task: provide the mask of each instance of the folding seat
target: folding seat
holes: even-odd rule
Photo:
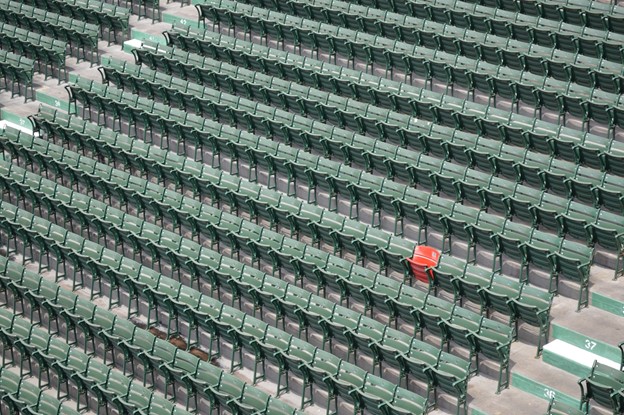
[[[276,396],[278,396],[284,391],[288,391],[289,389],[288,372],[290,368],[284,356],[288,349],[292,341],[292,336],[282,332],[281,334],[275,331],[269,329],[264,338],[258,341],[258,343],[264,353],[266,360],[275,365],[278,371],[278,376]],[[282,378],[285,377],[284,385],[282,383]]]
[[[419,325],[418,329],[422,341],[424,338],[423,328],[441,340],[441,347],[448,342],[448,334],[446,330],[446,321],[451,317],[453,306],[449,303],[441,302],[427,296],[427,297],[422,308],[413,311],[417,313]]]
[[[267,203],[262,203],[266,205],[262,210],[267,213],[263,214],[270,218],[270,223],[275,225],[276,230],[279,224],[284,225],[288,222],[288,218],[290,214],[294,213],[294,214],[298,213],[301,209],[302,202],[298,201],[294,201],[290,198],[278,196],[270,191],[266,192],[262,191],[261,196],[266,198]],[[291,226],[291,238],[294,234],[294,230]],[[252,202],[252,198],[250,202],[257,206],[256,202]]]
[[[314,380],[310,371],[310,367],[313,363],[318,349],[308,343],[295,344],[291,343],[286,353],[284,353],[284,358],[288,363],[289,371],[300,378],[302,382],[302,389],[300,393],[302,397],[300,407],[302,410],[306,406],[313,403],[313,390]]]
[[[524,284],[520,288],[519,296],[511,299],[510,305],[513,311],[512,316],[515,324],[514,331],[514,336],[517,336],[518,328],[518,320],[521,320],[532,326],[539,328],[537,351],[537,357],[541,354],[542,348],[544,344],[548,343],[550,323],[550,309],[552,302],[553,294],[532,287]]]
[[[380,350],[379,345],[384,343],[385,335],[388,327],[384,324],[373,321],[367,322],[361,320],[356,329],[351,331],[350,335],[354,344],[354,362],[357,362],[356,354],[357,350],[361,350],[367,355],[372,357],[372,374],[379,368],[379,376],[383,375],[382,364],[384,360],[384,356]],[[393,367],[398,367],[397,360],[388,358],[386,361]],[[390,357],[386,355],[385,357]]]
[[[468,241],[469,244],[468,249],[468,258],[470,255],[470,251],[475,249],[473,245],[472,235],[467,228],[473,215],[472,214],[459,211],[461,212],[454,212],[450,215],[444,215],[439,219],[444,227],[443,237],[444,236],[442,249],[444,254],[445,252],[451,253],[452,249],[452,242],[453,236],[457,237],[461,240]]]
[[[464,276],[464,272],[466,268],[466,264],[460,265],[460,263],[455,264],[451,264],[443,260],[438,262],[438,266],[427,268],[427,275],[431,276],[429,286],[429,290],[434,289],[434,295],[437,295],[438,290],[441,289],[453,295],[453,302],[460,300],[460,292],[456,280],[460,279]]]
[[[350,208],[349,213],[349,218],[353,219],[358,217],[359,203],[360,199],[359,194],[354,186],[359,180],[363,172],[352,169],[341,169],[338,175],[328,177],[327,180],[332,188],[337,191],[331,194],[329,209],[335,211],[338,207],[338,197],[339,193],[343,197],[349,197]]]
[[[322,210],[315,206],[304,204],[302,204],[299,209],[292,210],[291,213],[286,216],[290,224],[291,234],[295,235],[299,238],[302,234],[312,239],[312,243],[316,243],[319,239],[316,227],[311,225],[321,220],[322,214]]]
[[[457,398],[457,413],[462,409],[466,414],[467,385],[470,374],[470,370],[471,362],[462,359],[450,354],[441,351],[439,355],[438,360],[435,366],[429,369],[435,383],[434,394],[434,402],[437,402],[437,391],[441,390]]]
[[[272,307],[272,311],[275,315],[276,325],[275,323],[276,328],[281,319],[283,327],[285,325],[284,318],[284,311],[280,301],[284,296],[288,287],[288,283],[282,280],[272,281],[268,281],[264,280],[261,287],[257,289],[257,295],[261,300],[261,307],[270,305]]]
[[[493,310],[498,312],[506,316],[510,316],[510,321],[512,320],[513,312],[509,303],[513,298],[517,298],[523,283],[510,278],[498,273],[493,273],[491,278],[490,285],[483,288],[480,293],[482,297],[486,312],[486,317],[489,317],[490,311]]]
[[[324,336],[323,344],[329,343],[329,351],[333,350],[334,340],[347,348],[347,359],[349,359],[352,353],[356,355],[356,344],[353,338],[352,332],[355,331],[362,317],[360,313],[348,309],[342,310],[336,310],[332,303],[325,301],[323,312],[318,313],[326,316],[319,322]],[[318,307],[319,304],[315,304],[315,308]],[[308,312],[312,309],[308,306]]]
[[[211,387],[210,391],[214,396],[220,407],[226,407],[232,410],[232,406],[237,404],[236,402],[240,401],[246,387],[244,382],[233,376],[221,376],[216,387]]]
[[[312,294],[308,292],[302,292],[296,289],[296,285],[289,285],[285,295],[279,301],[285,316],[289,318],[298,324],[298,337],[301,338],[301,333],[305,332],[307,342],[309,323],[305,311],[309,303],[310,298]]]
[[[551,279],[550,291],[557,290],[559,274],[561,274],[567,278],[580,284],[579,298],[578,303],[578,309],[588,304],[589,288],[589,271],[593,257],[593,248],[589,248],[583,245],[582,248],[569,241],[563,240],[558,250],[553,253],[553,264],[555,284],[555,288],[553,288]]]
[[[317,350],[312,362],[306,366],[314,385],[327,391],[327,403],[326,401],[327,414],[331,413],[330,407],[330,402],[335,400],[337,393],[334,380],[338,373],[342,360],[335,356],[329,353],[322,353]]]
[[[302,279],[304,275],[300,266],[300,261],[304,259],[303,257],[302,244],[296,241],[291,241],[284,239],[280,246],[274,245],[267,251],[266,251],[272,260],[274,270],[278,267],[281,276],[281,270],[284,270],[294,275],[295,279],[295,283],[300,280],[303,283]]]
[[[236,331],[236,337],[244,349],[254,354],[254,370],[252,382],[255,385],[258,380],[266,379],[265,364],[265,356],[262,349],[258,344],[258,341],[264,338],[269,326],[265,323],[258,320],[245,317],[241,326],[233,329]],[[261,365],[262,372],[258,373],[258,365]]]
[[[332,333],[326,323],[327,319],[331,318],[333,311],[337,306],[337,304],[330,306],[324,301],[310,297],[307,307],[301,311],[305,316],[308,325],[308,329],[311,328],[317,333],[322,335],[322,343],[321,347],[324,351],[327,343],[332,341],[331,339]]]
[[[356,390],[358,397],[357,402],[360,404],[355,408],[359,411],[366,410],[372,414],[379,415],[387,413],[384,406],[393,401],[394,391],[399,387],[393,384],[394,388],[390,387],[389,382],[377,377],[367,376],[365,382],[362,388]]]
[[[513,341],[512,328],[504,324],[491,320],[482,319],[481,324],[478,331],[474,337],[478,352],[477,357],[477,369],[478,371],[479,357],[480,354],[486,357],[497,361],[499,365],[499,373],[497,389],[497,394],[503,389],[509,387],[509,363],[511,343]]]
[[[2,370],[0,373],[0,391],[2,394],[3,407],[11,413],[20,413],[20,409],[27,406],[29,402],[19,398],[22,389],[27,387],[28,383],[19,376],[17,376],[8,370]]]
[[[313,242],[322,241],[332,245],[334,254],[338,253],[341,254],[344,246],[336,233],[343,229],[346,220],[343,216],[327,214],[328,210],[324,212],[316,212],[313,220],[307,220],[302,217],[303,221],[297,226],[301,229],[306,226],[312,233],[308,236],[313,236]],[[366,227],[366,225],[361,226]]]
[[[455,304],[452,309],[450,317],[444,322],[444,326],[447,336],[447,340],[452,341],[470,352],[469,359],[471,361],[478,351],[475,341],[475,334],[479,331],[479,327],[483,318],[480,314],[475,313]],[[447,351],[451,344],[447,343]],[[478,364],[474,369],[478,371]]]
[[[247,415],[255,414],[261,411],[266,412],[268,411],[269,403],[272,399],[270,395],[264,393],[255,388],[245,385],[243,391],[242,395],[238,401],[230,401],[229,405],[232,411]]]
[[[505,211],[507,212],[508,216],[516,218],[526,223],[531,223],[533,219],[530,208],[541,201],[536,197],[534,190],[520,184],[515,184],[507,188],[503,188],[505,182],[494,181],[494,185],[502,184],[501,188],[504,194],[502,201],[506,207]]]
[[[470,243],[469,246],[469,256],[467,260],[470,262],[476,262],[476,245],[480,245],[489,251],[495,253],[495,258],[499,255],[498,251],[498,247],[492,236],[497,233],[503,230],[506,219],[490,215],[479,215],[476,223],[466,223],[466,231],[468,234]],[[472,259],[470,259],[470,251],[472,251]],[[454,216],[457,213],[453,212]],[[494,261],[493,266],[496,265]]]
[[[581,408],[587,413],[589,409],[590,400],[594,400],[599,405],[611,409],[614,414],[622,411],[624,404],[624,379],[621,372],[604,364],[594,361],[590,374],[579,380],[579,385],[581,389]]]
[[[34,385],[29,384],[23,381],[22,384],[23,388],[19,398],[23,398],[27,393],[30,399],[27,399],[30,401],[29,410],[40,413],[58,414],[75,415],[79,413],[71,409],[64,405],[58,400],[51,396],[44,393],[38,388],[35,389]]]
[[[475,304],[479,305],[481,311],[485,310],[487,305],[482,294],[483,289],[491,285],[493,273],[485,268],[466,265],[465,270],[458,277],[451,281],[456,287],[456,292],[459,299],[460,307],[463,303],[463,299],[467,299]]]
[[[336,399],[339,395],[344,401],[354,406],[354,414],[360,411],[361,404],[360,397],[354,392],[363,388],[367,374],[365,371],[351,364],[346,360],[341,360],[337,374],[332,380],[336,393]],[[336,403],[335,403],[336,410],[338,407]]]

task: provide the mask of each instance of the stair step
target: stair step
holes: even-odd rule
[[[584,334],[563,326],[553,322],[552,326],[551,339],[558,339],[578,348],[589,352],[614,362],[620,362],[621,358],[621,352],[619,348],[606,342],[593,337],[589,337]]]
[[[512,373],[512,386],[523,391],[540,398],[548,401],[554,398],[568,405],[577,407],[581,404],[579,398],[562,392],[555,388],[545,384],[519,373]],[[580,389],[578,394],[580,397]]]
[[[155,42],[156,43],[165,45],[166,43],[164,36],[160,35],[152,34],[137,30],[133,28],[131,32],[131,36],[132,40],[124,42],[123,46],[124,50],[129,51],[133,48],[131,48],[128,50],[127,47],[128,42],[139,40],[139,41],[143,40],[147,40],[151,42]]]
[[[543,361],[553,366],[563,370],[576,376],[582,378],[588,375],[593,365],[596,360],[601,363],[617,369],[620,367],[619,363],[603,357],[582,348],[577,347],[564,341],[558,339],[551,342],[544,347],[543,354]]]
[[[591,295],[591,305],[597,308],[601,309],[617,316],[624,317],[624,302],[597,292],[593,292]]]

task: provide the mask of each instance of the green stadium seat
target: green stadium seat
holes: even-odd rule
[[[578,381],[581,391],[581,409],[588,413],[590,400],[594,400],[598,404],[611,410],[615,413],[621,412],[624,403],[623,399],[624,379],[621,372],[616,369],[595,361],[589,374]]]

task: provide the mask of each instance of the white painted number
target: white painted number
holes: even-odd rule
[[[54,105],[56,106],[54,107],[59,107],[61,106],[61,102],[59,100],[55,100]]]
[[[593,350],[595,348],[596,344],[597,343],[588,339],[586,339],[585,342],[585,348],[589,350]]]
[[[181,19],[180,22],[181,24],[186,25],[187,22],[186,19]]]
[[[19,122],[21,126],[24,126],[25,125],[25,121],[24,119],[20,119]]]
[[[544,396],[549,399],[554,399],[556,395],[555,391],[548,388],[545,388],[544,391]]]

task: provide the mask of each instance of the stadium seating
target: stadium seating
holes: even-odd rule
[[[435,385],[450,393],[458,394],[458,406],[465,405],[467,378],[468,374],[465,370],[471,365],[468,361],[468,367],[464,368],[464,375],[463,381],[457,378],[459,367],[455,365],[465,361],[461,359],[445,354],[438,350],[438,352],[431,355],[433,365],[427,369],[424,377],[432,376],[431,386]],[[340,369],[335,381],[346,387],[345,393],[343,397],[353,401],[351,397],[355,391],[352,386],[359,385],[363,385],[367,378],[375,382],[375,377],[364,370],[356,366],[346,362],[329,353],[318,350],[314,354],[315,358],[319,358],[338,360]],[[292,345],[302,341],[277,329],[271,328],[264,322],[266,328],[262,338],[257,339],[261,346],[266,344],[266,350],[273,350],[277,351],[279,355],[287,355]],[[56,238],[62,238],[66,241],[69,235],[77,242],[81,239],[80,250],[83,256],[88,253],[87,245],[90,249],[98,244],[87,242],[79,236],[66,231],[57,233],[56,230],[60,228],[44,220],[30,215],[31,224],[38,222],[42,224],[47,222],[48,230],[48,236],[58,241]],[[211,308],[217,312],[216,318],[220,320],[230,314],[229,320],[235,319],[237,324],[242,330],[244,320],[251,317],[240,311],[217,302],[220,306]],[[406,391],[401,393],[405,399],[400,401],[393,398],[391,402],[397,406],[400,402],[404,405],[408,405],[410,409],[416,413],[422,413],[425,407],[425,398],[417,397],[419,396]],[[2,205],[3,213],[13,212],[12,218],[8,219],[11,215],[7,216],[3,215],[7,220],[3,221],[10,226],[17,226],[19,222],[26,223],[22,218],[17,223],[18,214],[24,218],[28,217],[24,211],[4,202]],[[156,274],[157,278],[152,278],[151,286],[155,294],[154,299],[159,298],[158,294],[161,286],[177,286],[177,296],[181,292],[182,286],[178,283],[171,280],[167,281],[166,277]],[[335,320],[333,324],[338,325],[340,317],[336,308],[332,310],[325,305],[323,308],[326,312],[334,313],[330,320]],[[343,324],[348,322],[352,325],[356,322],[355,333],[358,333],[357,326],[358,320],[365,320],[365,318],[354,320],[342,318]],[[369,391],[369,397],[379,399],[380,390],[376,391]],[[390,382],[380,380],[376,381],[381,384],[384,388],[390,388]],[[155,339],[151,338],[150,343],[149,350],[154,351],[156,346]],[[220,336],[225,336],[226,332],[220,329],[215,333],[214,331],[215,327],[211,325],[214,333]],[[100,261],[88,255],[85,258],[86,261]],[[101,246],[97,252],[101,256],[104,249]],[[69,245],[65,244],[63,249],[71,249]],[[264,284],[258,288],[260,293],[262,292]],[[186,305],[181,304],[189,313],[190,311]],[[200,297],[208,301],[216,302],[205,297]],[[233,333],[229,330],[227,336],[231,337]],[[240,397],[241,393],[230,395]],[[265,358],[270,354],[265,350]],[[396,384],[393,391],[399,388]],[[355,399],[359,402],[358,396],[356,394]],[[347,314],[353,314],[344,309]],[[411,348],[417,350],[416,345]],[[278,382],[278,391],[281,388]],[[146,283],[149,279],[143,279]],[[131,283],[127,279],[125,283]],[[170,345],[177,351],[175,346]],[[421,357],[423,352],[419,351]],[[313,365],[314,361],[308,364]],[[446,377],[449,380],[447,385]],[[224,263],[223,258],[220,263]],[[434,346],[429,346],[429,350]],[[451,382],[451,378],[456,380]],[[188,291],[192,289],[187,287]],[[380,337],[379,341],[383,341]],[[412,358],[416,358],[415,354]],[[228,397],[228,401],[232,400]],[[423,346],[427,347],[424,343]]]
[[[617,96],[570,82],[559,81],[547,76],[541,76],[444,52],[436,51],[406,43],[305,19],[290,18],[283,14],[226,0],[205,0],[198,6],[201,10],[200,15],[204,19],[209,16],[208,9],[213,13],[228,14],[246,22],[244,26],[266,38],[267,34],[262,31],[269,27],[274,27],[274,37],[279,41],[286,41],[296,44],[300,42],[315,51],[324,50],[335,60],[337,53],[351,61],[357,58],[366,61],[371,68],[375,63],[385,65],[387,72],[396,67],[410,75],[414,74],[427,79],[435,78],[445,82],[478,89],[490,94],[493,99],[497,95],[514,101],[523,100],[537,109],[543,106],[558,112],[561,120],[567,112],[588,122],[593,116],[601,123],[617,120],[617,115],[609,121],[602,118],[607,118],[605,108],[610,108],[617,114]],[[168,44],[181,43],[175,40],[184,37],[208,53],[207,40],[221,36],[211,31],[192,30],[189,26],[174,26],[171,30],[164,33]],[[579,100],[579,96],[591,96],[591,101]]]
[[[590,28],[583,25],[564,23],[548,16],[526,14],[521,10],[507,10],[500,8],[468,2],[449,0],[437,0],[432,4],[419,0],[397,1],[395,9],[403,8],[403,13],[434,20],[468,27],[473,30],[491,33],[549,47],[555,46],[563,50],[575,53],[579,53],[600,58],[605,57],[618,63],[621,59],[621,54],[617,47],[617,38],[622,34],[616,31],[609,33],[604,25],[595,26]],[[361,3],[375,7],[371,1],[365,1]],[[377,5],[385,7],[386,1],[380,1]]]
[[[604,148],[593,148],[593,143],[604,141],[599,137],[560,126],[553,130],[552,124],[496,109],[492,106],[484,106],[418,89],[410,85],[382,78],[275,49],[270,49],[223,35],[205,38],[202,42],[210,42],[209,56],[228,61],[234,59],[236,64],[249,69],[261,71],[279,77],[288,77],[289,80],[349,96],[379,105],[387,101],[386,107],[430,119],[438,118],[433,109],[452,113],[471,112],[471,116],[462,115],[460,125],[456,121],[461,116],[444,117],[435,120],[440,123],[449,118],[453,122],[452,127],[464,128],[541,152],[549,153],[578,163],[582,154],[583,163],[601,169],[600,156],[605,160],[618,156],[617,141],[605,141],[608,152],[604,153]],[[161,46],[145,43],[141,49],[135,49],[135,57],[137,61],[179,76],[197,79],[197,69],[185,71],[185,67],[203,67],[207,58],[191,55]],[[439,129],[447,138],[465,136],[464,132],[451,129]],[[428,136],[437,132],[434,125],[424,123],[422,132]],[[549,136],[562,137],[561,144],[554,146],[555,141]],[[419,141],[412,142],[404,140],[403,145],[421,145]],[[467,120],[473,120],[477,125],[471,128]],[[498,128],[502,124],[510,123],[510,127]],[[593,162],[593,153],[601,155]],[[439,151],[434,155],[443,156],[445,151]],[[250,62],[259,62],[257,66],[250,66]],[[568,146],[575,142],[576,149]],[[528,158],[534,152],[527,151]],[[294,70],[286,71],[290,66]],[[431,151],[437,150],[433,145]],[[327,82],[322,81],[328,76]]]
[[[85,60],[88,52],[90,53],[90,62],[94,64],[99,62],[99,51],[97,45],[99,34],[99,27],[93,24],[88,23],[75,19],[49,12],[43,9],[38,9],[19,2],[8,0],[1,0],[0,20],[10,24],[16,26],[50,37],[59,41],[67,42],[73,48],[75,48],[80,61],[81,56]],[[82,55],[79,54],[82,49]]]
[[[293,413],[297,412],[278,401],[272,400],[265,394],[247,386],[241,381],[206,362],[200,361],[197,357],[189,355],[168,342],[153,338],[153,335],[137,327],[131,322],[120,318],[112,312],[95,306],[87,300],[61,288],[55,283],[25,269],[16,263],[3,258],[1,268],[6,284],[14,287],[25,297],[32,299],[32,306],[38,305],[42,306],[44,302],[55,305],[57,314],[51,314],[49,318],[57,318],[62,315],[68,317],[74,326],[83,331],[84,340],[96,338],[104,343],[111,342],[114,348],[123,350],[136,360],[142,360],[145,352],[151,355],[145,362],[155,362],[167,355],[173,355],[173,359],[165,364],[154,365],[153,369],[158,370],[162,375],[167,372],[178,373],[178,381],[195,389],[211,400],[215,399],[215,394],[227,395],[226,385],[238,389],[238,393],[229,396],[227,405],[232,409],[238,406],[247,406],[263,402],[253,408],[260,413]],[[99,386],[112,403],[126,405],[135,404],[138,408],[162,407],[165,413],[172,410],[173,404],[155,395],[150,399],[151,394],[147,389],[129,385],[125,377],[113,371],[107,382]],[[150,349],[141,351],[140,344],[145,341],[152,345]],[[137,399],[140,395],[146,404],[142,406],[128,398]],[[46,298],[43,292],[55,292],[55,296]],[[128,394],[128,387],[136,393]],[[256,402],[248,396],[255,396]],[[123,389],[127,393],[119,393]],[[187,409],[191,403],[187,401]],[[118,390],[111,390],[112,386]]]
[[[617,26],[612,24],[621,19],[622,11],[616,2],[608,2],[594,1],[584,2],[576,0],[568,0],[563,2],[545,1],[538,1],[527,4],[524,4],[508,0],[499,1],[494,0],[481,1],[484,5],[492,7],[499,7],[506,10],[516,10],[529,15],[540,16],[555,20],[560,20],[572,24],[602,29],[603,28],[620,33]]]
[[[10,413],[23,413],[22,411],[31,411],[35,413],[74,415],[78,415],[80,413],[69,408],[58,400],[48,394],[44,393],[43,390],[21,376],[17,373],[12,371],[10,366],[3,366],[0,370],[0,399],[8,406]]]
[[[505,227],[510,227],[508,234],[516,233],[522,242],[526,241],[526,231],[522,230],[523,225],[507,225],[505,221],[496,220],[483,213],[476,213],[473,209],[459,206],[423,192],[399,186],[394,186],[391,194],[388,190],[386,194],[402,201],[412,198],[420,198],[428,204],[427,208],[433,215],[434,219],[427,222],[432,223],[440,222],[438,218],[452,212],[457,218],[463,210],[465,216],[464,223],[469,224],[475,220],[483,224],[476,227],[472,226],[470,231],[464,238],[470,240],[472,245],[482,245],[493,248],[489,238],[492,233],[502,232]],[[592,250],[567,241],[561,243],[557,237],[542,235],[539,231],[533,230],[527,246],[534,256],[543,254],[542,249],[532,249],[531,239],[535,238],[536,244],[550,245],[558,251],[567,251],[538,261],[532,261],[536,265],[548,269],[552,275],[551,290],[556,290],[558,273],[563,273],[581,284],[581,293],[579,297],[579,307],[587,304],[588,271],[592,256]],[[317,157],[311,156],[301,150],[297,150],[297,162],[303,162],[306,169],[312,168],[316,176],[324,179],[329,176],[334,176],[350,168],[340,167],[329,161],[322,161]],[[360,195],[369,192],[369,199],[359,200],[370,206],[375,202],[370,196],[370,192],[382,188],[383,180],[361,173],[357,184],[365,192],[359,191]],[[185,125],[192,122],[194,116],[182,113],[175,115],[173,109],[163,106],[161,112],[166,117],[174,119],[170,129],[174,130],[174,125]],[[159,125],[161,133],[165,125],[162,121],[162,117],[153,112],[148,114],[144,112],[149,120],[146,131],[151,131],[153,125]],[[117,114],[123,114],[121,108],[141,109],[138,97],[127,101],[139,104],[139,108],[116,104],[115,101],[106,101],[113,104],[112,111]],[[316,202],[316,186],[323,182],[315,178],[308,191],[308,202]],[[506,255],[522,257],[522,253],[517,251],[520,244],[508,244]],[[211,122],[198,118],[195,122],[197,132],[204,131]],[[264,146],[263,138],[253,137],[250,144],[254,148],[260,148]],[[246,138],[244,132],[237,131],[235,135],[237,142]],[[220,124],[214,124],[221,135],[227,128]],[[97,87],[104,90],[98,96],[106,96],[111,87]],[[152,111],[158,108],[158,104],[148,104]],[[500,258],[502,252],[497,248],[495,259]],[[337,189],[322,188],[333,193],[338,193]],[[230,113],[222,114],[233,120]],[[273,150],[276,146],[267,143]],[[113,91],[115,97],[121,94]],[[487,229],[480,228],[487,223]],[[89,83],[93,92],[93,83]],[[529,265],[524,260],[523,265]],[[307,174],[302,170],[302,175]],[[517,228],[512,231],[512,226]],[[78,95],[72,94],[78,99]]]
[[[2,90],[3,89],[11,92],[11,97],[18,95],[24,95],[25,99],[24,102],[27,102],[29,98],[34,99],[35,94],[33,84],[34,61],[23,56],[6,51],[0,51],[0,74],[3,80]]]
[[[86,23],[97,25],[100,29],[100,35],[106,28],[107,38],[109,45],[113,42],[123,41],[129,34],[129,19],[130,11],[125,8],[109,4],[95,0],[28,0],[23,3],[54,13],[80,20]],[[118,39],[118,35],[121,35],[121,39]]]
[[[512,321],[516,321],[516,318],[522,316],[520,315],[525,313],[528,315],[524,319],[533,324],[545,327],[547,333],[548,321],[548,311],[550,307],[550,300],[539,291],[527,286],[518,285],[517,291],[515,293],[510,293],[507,288],[502,291],[511,298],[515,298],[519,297],[521,287],[522,291],[529,300],[529,304],[523,305],[524,301],[520,301],[519,303],[522,313],[518,313],[507,308],[500,310],[505,314],[511,316]],[[493,293],[500,292],[496,285],[497,279],[492,279],[491,273],[477,267],[464,267],[461,273],[452,272],[453,281],[444,286],[444,282],[449,280],[441,278],[438,276],[433,280],[436,284],[435,287],[441,286],[449,291],[454,289],[454,284],[459,284],[458,282],[462,277],[466,277],[468,272],[481,272],[480,270],[485,271],[483,275],[483,287],[489,287]],[[302,220],[307,214],[302,216],[303,206],[301,203],[293,205],[289,204],[286,197],[283,197],[279,200],[280,206],[284,205],[285,207],[292,206],[297,206],[297,211],[299,212],[299,216]],[[315,269],[311,272],[318,278],[329,272],[325,266],[323,269]],[[452,263],[453,259],[449,257],[438,267],[442,267],[439,270],[440,275],[444,274],[447,271],[443,271],[443,265]],[[324,290],[325,285],[329,280],[323,277],[319,281],[320,283],[317,291]],[[473,299],[477,298],[477,303],[481,303],[481,298],[479,294],[475,294],[472,298]],[[411,319],[410,310],[408,306],[408,310],[402,315],[407,316]],[[315,215],[316,218],[321,219],[321,217],[328,218],[327,214]],[[16,149],[10,150],[12,154],[17,154],[20,152]],[[171,161],[174,158],[170,155],[163,158]],[[46,152],[51,148],[49,144],[45,144]],[[187,161],[184,165],[188,168],[192,165]],[[304,267],[306,261],[300,261],[300,266]],[[538,313],[535,317],[528,316],[530,313]],[[155,154],[154,149],[149,150],[149,154]],[[463,295],[465,290],[463,288],[457,292],[461,292]],[[207,167],[205,166],[200,170],[207,171]],[[133,146],[136,150],[138,145],[136,142]],[[288,217],[285,218],[287,225],[289,221]],[[368,229],[367,234],[374,231]],[[102,133],[97,135],[98,136],[103,137]],[[508,282],[503,286],[508,287]],[[225,178],[222,173],[220,177]],[[217,181],[215,184],[220,187]],[[349,229],[348,226],[342,229]],[[42,117],[45,113],[41,113]],[[239,188],[240,184],[236,187]]]
[[[315,269],[322,268],[328,271],[335,269],[349,269],[346,261],[339,261],[331,258],[327,259],[322,256],[320,251],[316,252],[303,244],[290,242],[290,250],[295,253],[292,258],[287,256],[286,241],[282,236],[280,243],[270,242],[280,240],[277,234],[274,235],[258,226],[259,241],[249,240],[246,244],[254,244],[256,249],[261,252],[264,248],[269,253],[275,267],[275,258],[283,255],[286,259],[282,263],[288,262],[296,268],[305,269],[302,265],[296,265],[307,261],[312,266],[308,267]],[[366,270],[358,267],[350,267],[350,274],[342,277],[350,292],[354,293],[368,291],[365,297],[373,300],[373,304],[387,304],[394,301],[401,302],[411,297],[423,298],[419,291],[407,287],[401,288],[400,284],[392,282],[378,275],[371,279]],[[496,333],[487,331],[486,327],[495,325],[494,321],[484,324],[483,319],[476,314],[467,312],[433,298],[429,301],[425,300],[424,309],[433,300],[438,308],[453,310],[447,316],[447,320],[455,317],[454,310],[464,312],[462,318],[470,320],[474,323],[478,323],[474,327],[479,339],[484,342],[497,342],[496,337],[507,331],[507,346],[511,338],[511,330],[507,327],[499,326]],[[191,219],[184,211],[201,211],[208,216],[210,209],[188,199],[183,199],[176,202],[178,212],[174,221],[186,224],[194,220],[207,226],[211,226],[210,217]],[[237,228],[241,229],[240,222],[214,208],[213,219],[216,227],[222,227],[225,220],[237,223]],[[159,209],[160,212],[169,209],[170,216],[175,206],[166,204],[164,197],[159,203],[165,205],[165,209]],[[418,317],[414,322],[423,321],[420,317],[420,310],[417,306],[409,313]],[[120,171],[114,174],[119,182],[130,183],[129,177],[124,180]],[[128,195],[149,187],[143,184],[135,190],[129,189],[125,191]],[[145,206],[154,206],[159,202],[150,201],[146,194]],[[231,238],[242,238],[238,235],[235,227],[229,234]],[[505,367],[508,357],[503,355],[500,359],[501,367]],[[473,347],[472,343],[468,345],[476,356],[477,341]],[[160,196],[167,192],[162,189],[154,192]],[[318,258],[323,258],[323,262],[315,264],[313,261]],[[423,314],[431,315],[430,311],[423,310]],[[110,192],[117,192],[121,189],[109,189]],[[312,273],[308,272],[307,277],[313,279]],[[384,293],[384,289],[391,289],[389,294]],[[440,323],[445,326],[446,322],[443,318]],[[239,245],[243,246],[244,240],[240,240]],[[256,251],[252,251],[252,256],[257,255]],[[107,180],[103,176],[101,184]],[[51,155],[50,147],[47,155]],[[416,327],[417,331],[424,327]],[[470,333],[463,335],[471,337]],[[69,157],[63,157],[66,161]]]
[[[4,23],[0,23],[0,44],[3,48],[19,54],[24,55],[38,62],[40,67],[39,71],[43,72],[46,80],[56,67],[59,74],[59,84],[68,76],[65,67],[65,51],[67,47],[66,43],[44,36],[29,32],[27,29],[23,29]],[[43,71],[40,70],[43,65]],[[50,73],[47,71],[50,67]]]
[[[604,364],[599,363],[595,361],[588,376],[578,381],[581,391],[581,408],[585,410],[585,413],[589,413],[590,400],[592,400],[599,404],[612,410],[614,414],[621,413],[624,406],[624,376],[623,372]]]
[[[371,140],[367,142],[363,137],[347,136],[343,145],[337,129],[332,129],[332,142],[337,142],[342,152],[333,151],[329,154],[340,154],[345,152],[345,147],[357,140],[361,150],[356,147],[349,153],[352,161],[357,150],[362,151],[365,165],[378,170],[374,166],[383,165],[386,173],[394,175],[403,168],[410,172],[410,182],[416,182],[427,187],[429,180],[423,183],[417,179],[417,170],[422,169],[432,181],[433,190],[456,196],[458,200],[479,201],[482,205],[495,204],[491,196],[483,200],[488,191],[494,188],[498,192],[507,187],[502,196],[501,203],[505,205],[505,212],[511,216],[518,216],[525,221],[542,224],[549,227],[544,218],[567,203],[567,212],[562,212],[555,222],[560,234],[571,232],[575,238],[588,240],[589,244],[597,242],[611,250],[617,251],[616,239],[611,237],[622,233],[616,226],[614,233],[608,240],[600,241],[597,237],[606,235],[597,233],[592,235],[587,233],[588,223],[600,220],[602,229],[608,221],[616,225],[620,219],[601,211],[596,219],[596,209],[573,204],[556,197],[551,199],[545,190],[539,193],[519,185],[494,178],[488,174],[475,172],[468,167],[461,169],[450,163],[441,163],[436,159]],[[164,75],[158,76],[156,72],[144,72],[131,78],[125,76],[126,71],[139,73],[139,67],[132,68],[129,64],[124,64],[124,71],[110,76],[123,86],[144,90],[150,96],[162,94],[165,102],[172,102],[174,93],[184,109],[200,108],[200,112],[205,113],[222,101],[230,102],[234,100],[224,93],[218,94],[211,90]],[[588,220],[582,223],[583,228],[574,232],[572,227],[565,224],[580,220],[584,214],[588,215]],[[311,132],[320,136],[326,135],[320,131],[316,133],[317,124],[307,123]],[[93,88],[93,82],[78,82],[76,86],[88,89]],[[381,192],[376,193],[379,207],[383,202],[383,188]],[[397,128],[410,129],[410,119],[406,116],[406,124]],[[381,163],[370,162],[373,156],[382,158]],[[360,200],[352,193],[352,207]],[[287,117],[285,113],[275,110],[273,120],[277,120],[275,115],[282,114]],[[143,74],[149,79],[153,79],[151,83],[143,82]],[[247,101],[241,99],[237,99],[238,106]],[[402,218],[397,216],[394,220],[399,224]],[[256,112],[264,106],[256,105]],[[354,108],[353,113],[363,113]],[[111,73],[104,67],[104,73]],[[325,117],[321,121],[329,121]],[[207,98],[212,94],[214,98]],[[574,193],[581,194],[580,190]]]
[[[524,69],[539,74],[547,74],[559,80],[572,81],[588,86],[596,87],[620,93],[619,65],[613,62],[593,58],[505,38],[463,29],[458,27],[380,10],[336,0],[318,0],[306,3],[293,1],[285,3],[257,0],[245,0],[243,3],[275,10],[286,14],[315,20],[347,28],[440,50],[511,67],[517,69]]]

